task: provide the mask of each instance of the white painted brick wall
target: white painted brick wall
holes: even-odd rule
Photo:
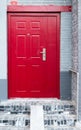
[[[31,4],[35,5],[38,4],[36,5],[41,4],[49,4],[62,5],[71,5],[71,0],[18,0],[19,4],[28,4],[26,5]],[[6,0],[9,2],[10,2],[10,0]]]
[[[7,23],[6,8],[6,0],[2,1],[4,0],[1,0],[0,3],[0,79],[6,79],[7,77]]]
[[[73,2],[72,15],[72,66],[73,70],[75,70],[77,72],[78,70],[78,6],[77,2],[79,1],[76,0],[71,1]],[[77,105],[77,73],[74,73],[72,73],[72,98],[76,103]]]
[[[78,57],[79,61],[78,59],[79,64],[78,68],[79,72],[79,84],[78,97],[78,111],[79,115],[78,116],[79,120],[81,120],[81,0],[78,0]]]
[[[76,72],[78,71],[78,1],[77,0],[73,0],[72,3],[73,6],[72,11],[72,69]],[[76,73],[72,72],[72,100],[75,101],[76,111],[77,113],[77,73]]]
[[[77,115],[79,121],[80,120],[81,122],[81,0],[73,0],[72,3],[73,1],[72,5],[73,3],[73,7],[72,22],[72,28],[73,32],[71,33],[73,34],[72,41],[73,49],[72,53],[73,52],[72,56],[73,56],[72,60],[73,64],[73,68],[74,70],[79,72],[79,77],[78,81],[79,79],[79,85],[77,89],[77,76],[76,72],[75,75],[73,72],[72,77],[72,92],[73,100],[76,101],[77,111],[78,117]]]
[[[60,58],[61,62],[60,60],[61,64],[61,68],[60,66],[62,72],[63,71],[69,71],[70,67],[71,69],[72,63],[72,16],[71,12],[66,13],[68,12],[65,12],[61,13],[61,46],[60,44],[61,48],[60,51],[61,49],[60,55],[61,53],[61,60]]]

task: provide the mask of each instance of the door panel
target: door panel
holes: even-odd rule
[[[30,14],[23,13],[11,14],[12,13],[8,14],[9,25],[9,29],[8,56],[8,74],[9,94],[9,98],[14,97],[55,97],[59,98],[60,96],[59,91],[59,60],[60,62],[59,55],[59,14],[51,14],[43,13],[45,14],[39,13],[34,14],[30,13]]]

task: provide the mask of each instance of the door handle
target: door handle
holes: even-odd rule
[[[46,61],[46,48],[43,48],[42,52],[39,53],[42,54],[42,60],[45,61]]]

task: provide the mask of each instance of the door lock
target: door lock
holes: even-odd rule
[[[45,61],[46,61],[46,48],[43,48],[42,52],[39,53],[42,54],[42,60]]]

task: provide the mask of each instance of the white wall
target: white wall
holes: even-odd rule
[[[25,4],[30,5],[46,5],[50,4],[59,5],[71,5],[71,0],[18,0],[19,5],[20,4],[22,4],[27,5]],[[9,2],[12,0],[7,0]]]
[[[71,99],[71,90],[72,92],[71,87],[71,72],[69,71],[72,67],[72,13],[70,12],[62,12],[61,15],[61,31],[60,35],[61,33],[60,37],[61,41],[60,39],[60,94],[62,99]]]
[[[60,48],[61,52],[60,51],[61,56],[60,58],[62,59],[60,59],[61,65],[60,63],[61,67],[60,65],[61,71],[69,71],[70,68],[71,70],[72,64],[72,13],[70,12],[66,13],[68,12],[62,12],[61,15],[61,42],[60,46],[61,50]]]
[[[6,0],[1,0],[0,3],[0,79],[6,79],[7,77],[7,19],[6,4]]]

